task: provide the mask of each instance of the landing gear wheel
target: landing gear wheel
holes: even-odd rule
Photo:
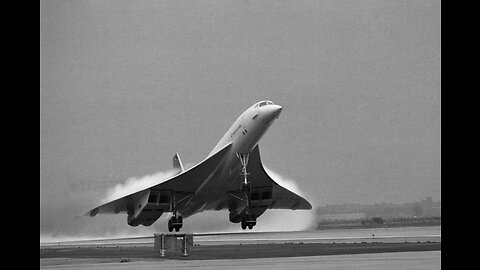
[[[168,228],[169,232],[172,232],[173,230],[172,219],[169,219],[168,224]]]
[[[251,230],[256,224],[256,218],[255,214],[250,215],[246,214],[242,219],[241,222],[241,226],[244,231],[247,227]]]
[[[180,228],[183,227],[183,220],[182,216],[178,216],[177,219],[177,223],[178,223],[182,224],[180,226]]]
[[[174,192],[173,191],[170,200],[170,208],[173,214],[173,216],[169,219],[168,224],[168,228],[169,232],[172,232],[174,228],[177,233],[183,226],[183,220],[181,216],[179,216],[177,211],[176,210],[176,193]]]
[[[168,222],[168,228],[169,232],[171,232],[175,229],[176,233],[177,232],[183,227],[183,219],[181,216],[177,216],[177,218],[175,215],[171,217]]]

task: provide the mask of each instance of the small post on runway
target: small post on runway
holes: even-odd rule
[[[161,240],[160,255],[161,257],[165,257],[165,250],[166,252],[165,247],[164,234],[161,234]]]
[[[186,234],[182,235],[185,237],[183,237],[184,239],[183,252],[182,256],[188,256],[187,249],[187,236]]]

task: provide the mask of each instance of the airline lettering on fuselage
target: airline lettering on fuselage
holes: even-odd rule
[[[230,136],[232,138],[241,127],[241,123],[232,133]]]

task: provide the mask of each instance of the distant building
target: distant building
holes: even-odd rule
[[[348,220],[355,220],[367,218],[369,219],[374,217],[391,218],[429,217],[441,217],[441,203],[433,201],[431,196],[419,201],[410,203],[398,204],[388,203],[366,205],[356,204],[348,204],[328,205],[317,208],[317,216],[319,221]]]
[[[319,221],[332,221],[349,220],[353,220],[362,219],[366,218],[366,217],[365,213],[339,213],[337,214],[322,214],[318,216]]]
[[[385,223],[382,217],[373,217],[370,219],[363,219],[361,222],[362,225],[381,225],[385,224]]]
[[[423,214],[423,216],[441,216],[441,206],[440,202],[433,202],[432,197],[430,196],[420,202]]]

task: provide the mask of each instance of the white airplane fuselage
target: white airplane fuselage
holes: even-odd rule
[[[207,157],[208,158],[227,145],[231,143],[232,145],[227,155],[217,167],[195,192],[196,193],[183,204],[180,204],[178,210],[182,216],[187,217],[199,212],[210,210],[214,210],[219,201],[224,201],[226,195],[229,190],[238,190],[243,179],[241,173],[242,167],[238,155],[240,153],[247,153],[251,152],[271,125],[280,115],[282,107],[271,102],[263,101],[265,102],[259,102],[249,108],[240,115],[217,144]],[[213,201],[212,198],[219,198]]]
[[[240,115],[205,159],[194,166],[185,170],[177,153],[173,158],[173,168],[177,173],[168,179],[98,206],[83,214],[92,217],[98,214],[110,214],[127,213],[127,223],[131,226],[150,226],[164,213],[168,212],[173,214],[168,221],[168,231],[178,231],[183,227],[183,219],[204,211],[211,210],[217,211],[228,210],[230,223],[240,223],[242,229],[251,229],[257,224],[257,219],[268,209],[310,210],[313,206],[305,199],[277,183],[268,174],[262,164],[258,144],[260,140],[272,124],[280,115],[282,107],[270,101],[261,101],[253,105]]]
[[[281,106],[273,104],[268,104],[261,107],[255,105],[249,108],[240,115],[221,139],[209,155],[210,156],[226,145],[232,142],[233,143],[232,148],[233,152],[240,153],[248,153],[255,147],[262,136],[263,136],[274,120],[278,118],[282,108]]]

